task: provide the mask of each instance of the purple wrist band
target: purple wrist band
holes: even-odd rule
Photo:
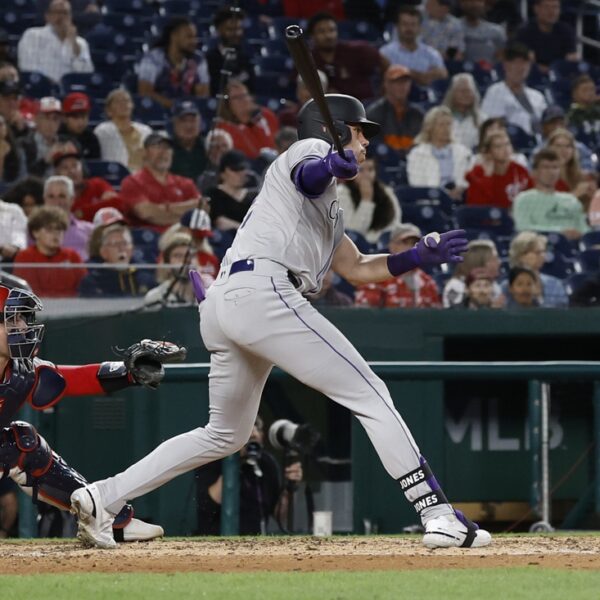
[[[409,271],[419,266],[421,263],[416,247],[401,253],[387,255],[387,265],[388,269],[393,276],[397,276]]]

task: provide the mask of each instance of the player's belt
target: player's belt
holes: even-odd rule
[[[229,271],[229,275],[232,275],[239,272],[255,271],[255,263],[254,259],[242,259],[244,260],[239,260],[232,263]],[[287,276],[289,280],[294,286],[295,288],[299,288],[301,284],[299,280],[292,272],[288,270],[287,272]]]

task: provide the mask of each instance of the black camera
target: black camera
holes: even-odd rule
[[[269,429],[268,437],[271,444],[275,449],[302,454],[310,454],[314,449],[320,438],[320,434],[310,424],[304,424],[300,425],[292,422],[286,419],[281,419],[274,422]]]
[[[257,461],[261,458],[263,449],[260,443],[256,441],[249,441],[246,445],[244,449],[244,459],[246,462]]]

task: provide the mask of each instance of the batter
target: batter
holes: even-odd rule
[[[425,236],[412,250],[398,254],[362,255],[344,232],[343,215],[337,203],[337,179],[352,179],[365,159],[368,140],[379,132],[379,125],[366,119],[364,106],[352,96],[332,94],[325,95],[344,147],[344,157],[332,151],[331,140],[315,102],[306,102],[298,116],[298,140],[269,167],[260,193],[250,209],[223,261],[219,275],[200,305],[200,331],[206,348],[211,352],[209,424],[168,440],[124,472],[72,493],[72,509],[79,518],[81,541],[101,547],[115,547],[109,522],[124,503],[151,491],[180,474],[238,451],[250,437],[265,382],[274,365],[350,410],[363,425],[388,473],[396,480],[425,525],[424,544],[429,547],[465,546],[480,547],[489,544],[492,536],[452,508],[435,479],[410,432],[394,406],[388,390],[348,340],[308,302],[305,296],[318,291],[329,267],[355,285],[386,280],[421,265],[460,261],[468,246],[462,230]]]

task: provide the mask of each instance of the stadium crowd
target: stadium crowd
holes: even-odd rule
[[[532,0],[525,20],[517,0],[245,0],[232,7],[215,0],[13,0],[0,19],[0,278],[29,286],[42,297],[143,297],[148,309],[194,303],[183,263],[199,270],[208,286],[217,274],[221,260],[256,195],[268,165],[295,141],[297,112],[310,95],[295,72],[283,36],[287,24],[302,22],[325,91],[353,94],[365,103],[368,117],[382,125],[357,178],[340,186],[339,200],[348,234],[362,252],[400,251],[410,248],[425,232],[464,228],[471,242],[467,260],[451,272],[446,269],[417,270],[383,283],[356,289],[330,272],[314,303],[341,306],[478,308],[600,306],[600,192],[598,188],[598,153],[600,149],[600,68],[594,48],[579,54],[573,26],[573,1]]]

